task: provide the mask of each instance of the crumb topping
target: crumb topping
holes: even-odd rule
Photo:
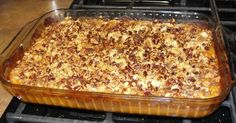
[[[194,22],[180,23],[170,21],[166,22],[162,22],[158,20],[145,20],[119,19],[110,19],[82,17],[75,20],[67,18],[62,21],[51,24],[44,29],[36,38],[30,49],[25,52],[23,58],[17,62],[17,66],[10,72],[10,79],[13,83],[33,86],[62,89],[96,92],[113,93],[118,94],[149,95],[169,97],[208,98],[218,96],[221,90],[220,85],[220,78],[218,70],[218,62],[215,53],[212,33],[211,29]]]

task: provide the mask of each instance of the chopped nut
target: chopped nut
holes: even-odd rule
[[[144,71],[143,74],[146,78],[148,74],[147,75],[147,71]]]
[[[124,85],[125,88],[127,88],[129,84],[128,82],[125,82]]]
[[[24,56],[10,72],[10,79],[13,83],[33,86],[72,90],[122,94],[150,95],[170,97],[199,98],[209,98],[219,95],[220,91],[219,86],[220,76],[217,58],[213,48],[213,35],[210,29],[193,22],[181,23],[176,23],[174,19],[163,22],[157,19],[152,21],[148,20],[136,20],[121,18],[114,19],[81,17],[76,19],[68,18],[59,22],[49,18],[44,21],[47,27],[42,30],[37,30],[32,39],[33,44],[29,50],[25,51]]]

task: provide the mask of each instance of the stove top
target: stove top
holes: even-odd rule
[[[236,87],[234,87],[229,95],[216,112],[209,116],[202,118],[194,119],[169,117],[153,116],[139,115],[104,112],[92,111],[84,110],[67,108],[51,106],[35,104],[26,103],[20,102],[17,98],[13,98],[0,120],[0,123],[55,123],[97,123],[152,123],[236,123]],[[210,0],[74,0],[69,9],[80,9],[78,8],[88,9],[92,8],[101,9],[117,8],[122,9],[158,9],[167,10],[190,11],[194,11],[203,13],[207,14],[211,14]],[[215,0],[216,5],[218,9],[216,9],[224,29],[223,31],[226,45],[229,52],[229,64],[234,78],[235,76],[236,67],[234,65],[236,62],[236,44],[236,2],[235,0]]]

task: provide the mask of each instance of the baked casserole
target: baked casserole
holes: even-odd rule
[[[99,18],[81,17],[77,19],[67,18],[62,21],[52,23],[39,32],[35,32],[32,45],[24,54],[23,58],[17,62],[17,65],[10,71],[10,80],[12,83],[31,86],[70,90],[107,93],[152,96],[158,96],[184,98],[209,98],[218,96],[221,92],[218,62],[215,52],[212,30],[206,23],[194,22],[179,23],[174,20],[165,21],[157,20],[136,20],[127,18],[111,19]]]

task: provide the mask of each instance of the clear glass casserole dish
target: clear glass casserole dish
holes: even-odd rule
[[[140,10],[95,10],[91,9],[87,10],[80,9],[82,10],[55,10],[47,13],[41,17],[27,24],[15,37],[1,54],[0,59],[0,77],[3,85],[12,95],[25,102],[51,105],[75,108],[104,111],[141,114],[170,116],[189,117],[202,117],[210,114],[216,110],[224,99],[227,97],[233,84],[227,58],[225,47],[220,28],[220,24],[214,21],[210,18],[208,16],[193,12],[162,11]],[[65,19],[67,17],[77,18],[82,16],[91,17],[97,17],[102,16],[106,18],[111,18],[128,16],[128,17],[140,19],[159,19],[163,20],[174,19],[179,22],[195,22],[202,21],[207,23],[214,28],[213,33],[214,42],[217,58],[218,58],[219,66],[221,89],[222,91],[219,96],[211,98],[202,99],[186,98],[174,98],[168,97],[146,96],[115,94],[92,92],[86,92],[67,90],[55,89],[14,84],[9,81],[9,72],[16,64],[17,60],[21,59],[24,53],[32,44],[31,40],[36,30],[44,28],[45,24],[50,23],[48,18],[58,21]]]

